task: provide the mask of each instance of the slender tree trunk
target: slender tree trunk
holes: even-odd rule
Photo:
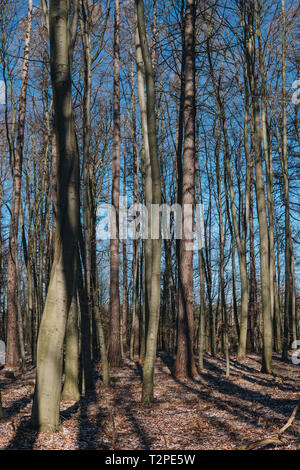
[[[94,386],[92,371],[92,362],[91,339],[92,335],[91,326],[91,321],[89,313],[89,306],[87,290],[87,284],[84,280],[84,267],[81,262],[83,258],[83,252],[84,248],[80,245],[81,251],[81,260],[79,256],[79,248],[78,246],[77,259],[78,266],[77,269],[77,284],[79,297],[80,311],[81,315],[80,320],[81,329],[80,333],[81,347],[81,393],[85,395],[88,390],[93,390]],[[84,239],[83,238],[80,225],[80,239]]]
[[[156,356],[158,326],[159,324],[160,302],[160,284],[161,262],[161,246],[160,221],[154,220],[156,225],[158,222],[159,233],[157,239],[152,239],[151,289],[149,319],[147,335],[146,352],[143,370],[143,381],[142,402],[147,403],[152,402],[154,398],[153,390],[154,384],[154,371]],[[157,144],[155,102],[155,90],[152,65],[147,39],[144,15],[144,5],[143,0],[135,0],[137,12],[137,21],[144,65],[146,81],[147,101],[147,118],[148,136],[150,153],[152,186],[152,204],[157,205],[161,205],[161,190],[160,169]],[[153,220],[151,220],[151,230],[152,228]],[[150,232],[147,236],[152,236]]]
[[[281,6],[283,21],[282,52],[282,150],[279,152],[283,176],[284,190],[283,188],[285,211],[285,303],[284,326],[283,348],[282,355],[283,360],[288,360],[288,351],[291,339],[295,340],[295,317],[296,319],[295,310],[293,307],[293,302],[295,281],[293,275],[294,269],[292,265],[293,261],[293,248],[291,232],[290,217],[289,192],[288,164],[287,151],[287,120],[286,97],[286,38],[287,30],[285,6],[285,1],[281,0]]]
[[[255,260],[254,237],[254,232],[253,209],[253,166],[251,162],[250,176],[249,187],[250,194],[249,205],[249,240],[250,248],[249,246],[250,268],[249,291],[249,334],[250,344],[252,352],[254,352],[256,347],[255,340],[255,333],[257,313],[257,290],[256,271]]]
[[[185,21],[184,44],[185,51],[183,64],[184,70],[184,138],[183,159],[182,172],[183,170],[182,193],[182,239],[180,240],[179,259],[179,296],[177,352],[174,367],[174,375],[177,377],[196,377],[198,374],[196,367],[194,358],[193,297],[193,245],[193,213],[195,201],[195,112],[196,108],[195,87],[195,30],[196,8],[194,0],[188,0],[185,13]]]
[[[148,237],[144,242],[144,255],[145,277],[144,295],[145,313],[146,323],[149,319],[150,306],[151,284],[152,262],[152,241],[150,236],[151,224],[150,213],[151,215],[152,193],[151,163],[149,141],[147,115],[147,108],[145,96],[145,90],[144,67],[143,56],[138,25],[137,12],[135,7],[135,37],[136,59],[137,80],[139,107],[140,107],[141,123],[143,140],[142,157],[142,168],[143,192],[148,215]]]
[[[136,351],[138,348],[139,339],[137,335],[139,331],[137,326],[138,322],[137,316],[138,314],[137,306],[138,292],[137,286],[138,274],[138,245],[134,239],[133,244],[133,259],[132,263],[133,279],[133,284],[132,307],[132,320],[130,340],[130,359],[133,360],[136,356]]]
[[[205,288],[205,275],[204,266],[203,253],[203,249],[200,249],[198,253],[199,272],[200,276],[200,312],[199,331],[198,360],[198,366],[199,370],[202,370],[204,366],[203,363],[204,346],[205,334],[205,323],[206,311]]]
[[[121,338],[122,358],[124,355],[127,351],[128,347],[127,340],[127,329],[128,307],[128,294],[127,263],[127,243],[125,238],[122,243],[122,250],[123,256],[122,254],[123,264],[123,290],[122,311],[121,334]],[[126,157],[124,154],[124,191],[123,196],[126,197]]]
[[[146,308],[145,285],[145,281],[146,273],[144,255],[144,249],[145,245],[143,243],[141,247],[142,252],[140,258],[141,262],[140,271],[140,294],[141,302],[140,300],[141,310],[141,325],[140,346],[140,361],[143,365],[145,357],[146,339]]]
[[[17,255],[15,262],[16,260],[17,280],[17,284],[16,286],[17,290],[16,294],[17,304],[17,323],[18,335],[20,351],[21,365],[22,371],[26,371],[26,358],[25,351],[24,334],[23,321],[23,317],[21,309],[21,290],[20,281],[19,260]]]
[[[84,317],[84,323],[86,323],[86,329],[90,329],[89,338],[90,344],[89,348],[90,352],[88,354],[92,357],[94,335],[92,325],[94,318],[94,309],[93,296],[95,272],[94,271],[95,263],[93,260],[93,252],[94,214],[95,210],[94,205],[94,199],[92,189],[93,183],[91,153],[92,138],[91,119],[91,103],[92,83],[91,68],[92,66],[90,29],[91,25],[91,9],[87,0],[81,0],[81,11],[80,22],[83,48],[84,74],[84,88],[83,111],[83,212],[83,224],[85,251],[84,274],[84,281],[87,298],[87,303],[83,312],[81,312]]]
[[[110,382],[109,365],[108,360],[107,349],[106,347],[104,331],[102,321],[100,308],[101,307],[97,306],[95,312],[95,319],[100,347],[101,359],[102,371],[102,375],[103,385],[105,386],[109,386]]]
[[[276,271],[275,260],[274,233],[274,210],[273,187],[273,172],[272,153],[269,128],[267,116],[267,89],[265,68],[263,54],[263,48],[261,34],[261,6],[259,5],[257,17],[257,30],[259,45],[259,62],[262,81],[262,132],[266,171],[268,211],[269,219],[269,258],[270,280],[270,292],[271,312],[274,328],[274,343],[277,351],[281,350],[281,338],[280,315],[277,291]]]
[[[262,300],[262,310],[264,327],[263,328],[263,350],[262,371],[268,373],[272,373],[272,322],[270,298],[269,250],[269,237],[266,206],[263,168],[262,159],[260,117],[259,96],[258,92],[257,73],[255,67],[255,59],[256,55],[255,48],[255,12],[254,1],[247,2],[247,24],[245,24],[245,47],[248,77],[252,100],[253,128],[253,135],[255,158],[255,176],[256,198],[260,238],[260,264],[261,278]]]
[[[102,314],[100,305],[98,291],[99,293],[98,282],[98,275],[96,275],[94,295],[95,315],[95,321],[97,332],[98,340],[100,347],[102,374],[103,386],[110,386],[110,374],[109,367],[108,356],[105,337],[103,325],[102,320]]]
[[[219,159],[220,157],[219,146],[217,143],[216,156],[216,167],[217,189],[218,204],[219,226],[219,272],[220,284],[221,304],[221,308],[223,324],[222,323],[223,337],[224,349],[226,360],[226,376],[229,376],[229,361],[228,338],[228,331],[227,312],[225,294],[224,262],[225,254],[224,255],[225,243],[225,239],[223,225],[222,197],[221,190],[220,167]]]
[[[24,140],[24,135],[26,108],[26,102],[29,62],[29,50],[31,37],[32,15],[32,0],[28,0],[28,10],[25,40],[20,98],[17,128],[17,142],[13,165],[13,185],[12,206],[10,228],[8,257],[7,280],[7,336],[6,365],[14,367],[18,366],[20,355],[18,335],[17,322],[16,290],[17,280],[17,268],[16,264],[17,250],[18,226],[21,196],[22,167]]]
[[[116,212],[116,238],[111,238],[110,243],[110,325],[108,347],[108,354],[109,362],[111,367],[120,367],[122,360],[121,355],[120,332],[120,310],[119,287],[119,207],[120,185],[120,55],[119,51],[120,47],[120,21],[119,0],[115,0],[115,14],[114,37],[114,67],[113,90],[113,113],[114,119],[113,142],[112,186],[112,204]]]

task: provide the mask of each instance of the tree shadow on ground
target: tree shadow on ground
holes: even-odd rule
[[[16,428],[14,423],[11,419],[14,414],[21,411],[22,408],[32,401],[33,395],[29,397],[24,397],[20,400],[9,407],[4,409],[5,411],[5,418],[11,422],[13,428],[16,432],[15,436],[9,443],[6,447],[6,449],[15,449],[32,450],[34,447],[38,438],[39,432],[32,424],[31,418],[31,414],[23,417]],[[72,414],[76,413],[80,404],[77,402],[69,408],[61,412],[61,423],[70,418]],[[22,405],[19,403],[22,402]],[[13,413],[9,411],[13,411]]]
[[[19,400],[15,401],[11,406],[7,407],[3,407],[4,418],[10,420],[14,415],[18,413],[32,401],[33,394],[29,397],[23,397]]]
[[[103,425],[105,420],[108,416],[101,410],[100,406],[97,405],[98,397],[97,393],[95,391],[87,393],[87,395],[80,400],[79,426],[78,441],[78,448],[81,450],[85,449],[88,450],[106,450],[110,448],[104,440],[99,438],[99,431],[103,431]],[[97,411],[95,414],[91,414],[91,406],[92,404],[96,410],[97,407]]]
[[[271,427],[280,428],[290,416],[297,401],[292,399],[275,398],[271,396],[272,390],[275,386],[279,388],[277,382],[267,381],[261,381],[254,377],[250,379],[243,374],[242,378],[248,380],[250,383],[267,387],[269,390],[267,394],[257,390],[252,390],[242,386],[232,381],[233,377],[226,377],[223,369],[206,357],[204,365],[205,367],[200,376],[204,382],[177,379],[172,375],[175,382],[179,384],[187,391],[191,392],[204,401],[211,405],[211,409],[230,414],[240,423],[250,425],[261,430],[262,428],[261,422],[269,423]],[[211,424],[226,433],[231,435],[237,441],[241,442],[242,434],[228,428],[227,424],[223,420],[218,422],[218,418],[209,415],[209,412],[207,418]],[[160,356],[162,360],[172,372],[173,359],[169,357]],[[280,389],[284,391],[291,391],[290,387],[286,385]],[[259,409],[255,409],[252,405],[260,405]],[[270,419],[269,410],[273,413],[272,419]],[[217,392],[219,396],[213,396],[213,392]],[[253,373],[258,374],[259,372],[255,368]],[[276,414],[282,416],[282,418],[273,415]],[[292,428],[286,432],[292,432]],[[245,369],[242,364],[241,370]],[[200,388],[195,388],[196,384]]]
[[[142,380],[143,380],[143,368],[141,364],[137,361],[135,363],[135,368],[133,365],[129,364],[126,366],[131,370],[132,370],[134,374]]]
[[[23,397],[13,403],[8,407],[3,407],[3,414],[4,422],[10,423],[12,428],[16,433],[14,437],[4,449],[31,449],[34,444],[36,439],[36,435],[30,425],[31,421],[31,414],[24,415],[17,427],[14,420],[15,415],[21,412],[32,400],[33,394],[28,397]]]
[[[32,450],[35,444],[38,437],[38,430],[33,428],[31,420],[31,415],[29,418],[21,420],[16,431],[15,437],[8,444],[5,449],[8,450]]]
[[[125,401],[130,404],[127,404],[124,409],[125,411],[125,419],[127,419],[130,424],[132,429],[138,438],[141,445],[142,450],[148,450],[151,448],[151,444],[153,440],[146,431],[145,427],[142,422],[143,421],[136,416],[137,409],[139,412],[138,417],[141,413],[141,411],[146,407],[140,402],[138,402],[134,399],[131,387],[122,387],[115,388],[114,407],[120,407]],[[132,365],[128,366],[134,373],[137,377],[141,377],[141,371],[142,369],[140,364],[136,362],[136,371]]]

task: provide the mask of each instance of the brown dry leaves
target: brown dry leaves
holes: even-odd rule
[[[0,425],[0,449],[125,449],[129,450],[148,449],[156,450],[167,449],[179,450],[188,449],[234,449],[250,442],[268,437],[282,426],[288,419],[299,397],[300,366],[282,363],[278,356],[274,355],[274,365],[276,376],[260,374],[260,357],[252,354],[242,363],[238,363],[235,359],[231,359],[231,376],[226,379],[224,358],[205,357],[205,369],[201,374],[199,381],[176,381],[171,375],[170,371],[172,360],[161,355],[157,360],[156,373],[155,403],[151,406],[145,406],[140,403],[141,393],[140,366],[127,360],[122,368],[112,372],[113,382],[109,389],[102,388],[100,379],[97,380],[95,392],[90,394],[79,402],[61,402],[62,431],[55,434],[36,433],[30,426],[30,417],[32,402],[34,370],[30,369],[24,374],[16,374],[16,380],[1,377],[0,382],[5,419]],[[300,449],[299,411],[295,421],[285,434],[285,449]]]

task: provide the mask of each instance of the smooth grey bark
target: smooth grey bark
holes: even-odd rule
[[[263,348],[262,371],[268,373],[272,373],[272,348],[273,332],[270,297],[270,281],[269,258],[269,233],[267,219],[264,178],[264,174],[262,162],[261,133],[261,121],[259,100],[258,87],[258,78],[256,68],[256,61],[255,38],[256,33],[255,24],[256,20],[254,2],[251,1],[247,3],[243,19],[244,23],[245,41],[244,45],[245,49],[248,78],[252,101],[253,133],[253,144],[255,155],[255,176],[256,199],[260,238],[260,264],[262,299],[263,331]]]
[[[132,307],[132,321],[130,339],[130,349],[129,356],[132,361],[136,355],[136,345],[139,339],[136,334],[136,324],[138,321],[138,317],[137,319],[138,313],[137,307],[138,293],[137,285],[138,275],[138,269],[139,249],[139,245],[137,242],[133,248],[133,284]]]
[[[144,63],[137,19],[137,12],[135,6],[135,38],[136,60],[137,82],[138,96],[140,112],[143,141],[143,146],[141,154],[142,164],[142,171],[143,191],[146,207],[149,215],[151,214],[152,192],[151,159],[150,154],[147,115],[147,107],[145,95]],[[147,322],[149,318],[150,306],[151,284],[152,262],[152,242],[150,236],[144,241],[144,261],[145,271],[144,294],[145,318]],[[151,230],[151,220],[149,216],[148,223],[148,235]]]
[[[76,267],[79,221],[79,167],[73,118],[72,101],[71,69],[69,58],[69,6],[67,0],[51,0],[49,14],[50,36],[50,60],[57,149],[57,210],[55,250],[49,285],[38,337],[37,352],[37,365],[36,386],[32,414],[33,423],[41,430],[53,432],[59,430],[60,426],[59,413],[61,390],[63,347],[68,313],[75,290],[76,282]]]
[[[269,258],[270,280],[270,290],[271,312],[274,328],[274,343],[277,351],[281,351],[281,324],[279,302],[278,298],[276,274],[275,255],[274,228],[274,209],[273,186],[273,162],[269,124],[267,116],[267,88],[265,67],[263,53],[263,47],[261,33],[261,5],[259,5],[257,17],[257,31],[259,47],[259,64],[262,83],[262,100],[261,107],[262,131],[263,145],[265,160],[266,171],[268,211],[269,221]]]
[[[75,292],[73,296],[68,316],[66,330],[65,366],[65,377],[62,395],[62,400],[72,400],[76,401],[80,399],[79,384],[79,342],[78,319],[78,309],[77,292]]]
[[[147,100],[147,120],[151,167],[152,187],[152,204],[161,204],[161,191],[160,168],[158,154],[156,129],[155,96],[155,90],[152,65],[151,57],[147,41],[144,16],[144,4],[143,0],[135,0],[137,15],[137,21],[144,65],[146,82]],[[147,336],[145,360],[143,370],[143,381],[142,402],[147,403],[152,402],[154,398],[153,388],[154,386],[154,369],[156,357],[157,337],[159,321],[160,305],[160,283],[161,261],[161,246],[160,223],[159,224],[159,233],[158,238],[152,240],[151,290],[149,318]]]

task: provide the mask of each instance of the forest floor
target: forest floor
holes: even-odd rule
[[[15,373],[15,378],[7,378],[0,375],[0,386],[5,419],[0,425],[0,449],[86,449],[137,450],[144,449],[157,450],[236,449],[247,443],[270,437],[286,423],[299,399],[300,366],[282,362],[277,354],[273,356],[275,376],[260,373],[261,361],[258,355],[250,354],[242,364],[231,358],[231,374],[228,379],[225,375],[225,363],[222,357],[213,358],[206,354],[204,364],[205,368],[198,381],[175,380],[171,374],[172,358],[160,354],[156,362],[155,391],[155,403],[150,406],[141,405],[141,366],[126,359],[122,368],[112,371],[112,384],[110,388],[102,388],[99,371],[95,371],[95,391],[84,397],[78,402],[61,402],[62,431],[54,434],[38,433],[30,427],[30,420],[35,372],[30,365],[26,373]],[[284,445],[280,449],[300,449],[300,409],[295,419],[283,436]],[[279,449],[273,445],[269,449]]]

